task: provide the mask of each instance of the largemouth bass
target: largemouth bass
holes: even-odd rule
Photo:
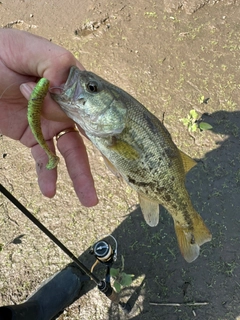
[[[159,204],[165,207],[171,215],[174,221],[175,230],[180,250],[186,261],[191,262],[198,257],[201,245],[211,240],[211,234],[200,216],[194,209],[185,186],[185,174],[197,163],[188,156],[179,150],[172,140],[170,134],[161,122],[141,104],[126,92],[108,82],[91,72],[81,71],[73,66],[70,70],[69,76],[60,94],[51,94],[52,98],[56,101],[64,112],[83,129],[88,137],[102,154],[108,167],[115,173],[121,176],[138,194],[140,206],[146,222],[151,226],[156,226],[159,221]]]

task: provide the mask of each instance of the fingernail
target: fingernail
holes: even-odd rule
[[[23,95],[26,99],[29,99],[30,95],[32,91],[32,88],[26,83],[24,83],[20,85],[20,90]]]

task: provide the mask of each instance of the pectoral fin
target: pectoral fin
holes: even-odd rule
[[[108,169],[118,178],[122,177],[121,176],[117,170],[111,162],[102,154],[102,156],[104,160],[104,162]]]
[[[121,156],[127,159],[131,160],[135,160],[139,158],[139,154],[134,148],[134,147],[127,143],[127,142],[119,140],[115,137],[112,137],[112,140],[110,146],[109,144],[109,149],[111,149],[118,153]]]
[[[197,164],[195,160],[194,160],[189,156],[180,150],[179,149],[180,154],[183,164],[185,172],[186,174],[189,171]]]
[[[152,227],[156,226],[158,224],[159,220],[159,205],[157,202],[153,202],[153,201],[140,194],[138,194],[140,206],[145,220],[148,225]]]

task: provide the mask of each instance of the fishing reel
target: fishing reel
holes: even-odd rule
[[[95,256],[96,260],[91,269],[91,273],[92,272],[94,268],[99,262],[105,265],[110,268],[112,265],[117,259],[117,242],[115,238],[111,235],[109,235],[98,241],[91,247],[90,251],[90,255],[91,254]],[[114,242],[114,247],[113,249],[113,244],[106,240],[106,238],[111,238],[113,241],[110,242]]]
[[[98,289],[102,292],[114,303],[118,303],[121,307],[124,312],[128,313],[131,311],[131,307],[129,303],[125,303],[120,301],[118,293],[112,288],[110,280],[111,276],[110,275],[110,270],[113,264],[117,259],[117,250],[118,244],[116,239],[112,235],[108,235],[101,240],[97,241],[91,248],[89,253],[95,256],[96,260],[94,264],[92,265],[91,270],[92,274],[94,268],[99,262],[106,266],[106,270],[105,279],[101,281],[98,285]],[[107,238],[111,239],[114,244],[106,240]]]

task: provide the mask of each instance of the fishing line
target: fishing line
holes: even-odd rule
[[[0,100],[1,99],[6,91],[14,85],[18,83],[17,81],[11,84],[5,89],[4,90],[1,94],[0,96]],[[19,86],[22,84],[21,82]]]

